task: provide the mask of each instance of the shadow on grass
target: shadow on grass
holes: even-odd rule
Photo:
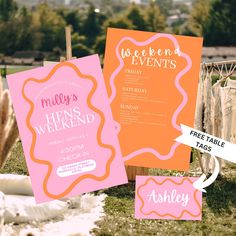
[[[226,211],[226,212],[231,214],[232,213],[230,209],[236,207],[236,182],[234,178],[230,179],[223,176],[219,176],[215,182],[210,186],[207,189],[206,198],[206,202],[208,206],[212,211],[213,212],[217,214],[221,213],[222,211]]]
[[[127,184],[114,187],[104,190],[104,193],[108,195],[108,196],[120,198],[133,199],[134,199],[135,195],[135,182],[130,182]]]

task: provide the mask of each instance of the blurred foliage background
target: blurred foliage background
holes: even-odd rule
[[[107,27],[123,28],[147,31],[162,32],[195,36],[204,36],[204,46],[236,46],[236,7],[235,0],[156,0],[148,1],[142,0],[138,1],[118,0],[102,0],[92,1],[60,0],[56,1],[50,0],[46,1],[26,0],[0,0],[0,54],[7,56],[11,56],[17,51],[25,51],[29,50],[45,52],[50,52],[48,59],[57,59],[64,54],[65,48],[65,38],[64,27],[71,24],[73,33],[72,38],[73,56],[79,57],[94,53],[104,54],[106,34]]]

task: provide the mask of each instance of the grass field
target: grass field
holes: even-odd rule
[[[102,190],[96,193],[105,193],[109,196],[106,198],[105,211],[106,215],[103,220],[97,223],[99,227],[92,232],[95,235],[103,236],[116,235],[130,235],[134,236],[159,235],[210,235],[214,236],[221,235],[236,235],[236,165],[229,165],[224,170],[224,175],[219,177],[211,186],[207,188],[207,193],[203,195],[203,212],[202,221],[184,221],[162,220],[136,220],[134,217],[134,203],[135,183],[130,183],[125,185]],[[2,169],[0,169],[0,173],[11,173],[26,174],[28,173],[21,145],[21,142],[18,142],[13,149],[10,156]],[[182,172],[170,171],[155,169],[151,169],[149,175],[171,175],[175,176],[176,174],[187,175],[187,173]],[[195,160],[191,165],[189,176],[200,175],[197,162]]]
[[[17,67],[8,67],[7,70],[7,74],[11,74],[23,71],[29,70],[34,68],[36,67],[28,66],[21,66],[23,67],[19,66]]]

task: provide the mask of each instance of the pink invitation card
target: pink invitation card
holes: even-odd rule
[[[158,176],[136,176],[136,182],[135,205],[135,217],[139,219],[160,219],[183,220],[201,220],[202,214],[202,192],[198,190],[193,187],[193,183],[199,178],[195,177],[180,177]]]
[[[19,129],[27,164],[31,178],[35,197],[38,203],[62,198],[126,183],[127,183],[127,178],[115,129],[111,111],[98,56],[94,55],[87,57],[31,70],[11,75],[7,78]]]

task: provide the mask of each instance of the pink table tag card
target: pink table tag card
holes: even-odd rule
[[[31,70],[8,76],[7,78],[19,129],[27,164],[31,178],[35,197],[38,203],[63,198],[122,184],[127,183],[127,178],[115,129],[98,55],[93,55],[87,57]]]
[[[193,177],[175,177],[161,176],[163,177],[155,176],[136,176],[136,182],[135,205],[135,218],[140,219],[161,219],[184,220],[201,220],[202,212],[202,192],[194,188],[193,183],[199,178]]]

